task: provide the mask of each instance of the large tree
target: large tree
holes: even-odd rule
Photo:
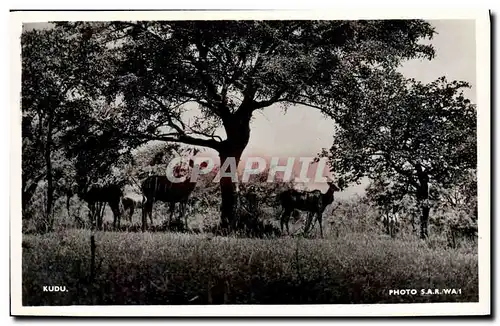
[[[103,51],[97,51],[96,43],[88,42],[81,38],[77,40],[72,32],[59,28],[49,28],[45,29],[33,29],[23,31],[21,39],[22,53],[22,91],[21,98],[22,120],[22,138],[23,142],[22,155],[22,181],[23,187],[22,200],[24,213],[41,179],[46,179],[47,202],[45,213],[49,230],[52,225],[52,213],[55,194],[61,184],[59,179],[63,178],[65,169],[64,148],[65,143],[64,139],[68,131],[81,124],[76,113],[87,110],[101,86],[97,80],[103,80],[103,67],[99,65],[102,58],[98,55]]]
[[[80,38],[97,38],[107,43],[109,65],[116,68],[113,80],[108,83],[109,103],[119,103],[121,110],[114,124],[116,131],[129,138],[183,143],[215,149],[219,154],[222,166],[229,160],[235,160],[237,165],[250,137],[250,123],[253,113],[275,104],[286,106],[300,104],[315,108],[332,116],[358,79],[375,69],[385,69],[397,66],[402,60],[419,57],[432,58],[434,54],[432,47],[418,43],[423,39],[433,37],[434,31],[428,22],[416,20],[379,20],[375,21],[138,21],[95,23],[64,23],[69,30],[78,30]],[[221,226],[229,230],[234,224],[235,185],[230,177],[222,177],[220,183],[222,200],[221,211]],[[196,115],[186,108],[197,106]]]
[[[430,207],[429,201],[430,187],[451,188],[477,165],[476,146],[476,107],[463,95],[463,89],[471,86],[467,82],[449,82],[443,77],[427,85],[412,79],[405,79],[400,73],[383,71],[369,75],[355,86],[349,100],[344,107],[344,112],[339,117],[333,145],[326,154],[329,158],[333,169],[344,176],[348,182],[357,182],[363,177],[368,177],[373,180],[383,178],[390,181],[391,192],[396,200],[407,194],[412,195],[418,202],[421,208],[420,231],[421,238],[426,238]],[[361,91],[365,96],[356,95]]]

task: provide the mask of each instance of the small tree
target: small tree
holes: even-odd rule
[[[411,231],[416,232],[415,219],[418,213],[416,199],[408,191],[408,184],[389,179],[385,174],[380,174],[377,179],[371,181],[366,190],[366,194],[364,198],[369,202],[371,206],[377,209],[377,222],[381,217],[386,228],[386,231],[389,235],[391,227],[390,222],[401,225],[401,226],[409,222],[411,225]],[[397,216],[397,220],[393,219]]]
[[[23,31],[21,38],[22,60],[22,82],[21,107],[22,111],[23,167],[23,211],[36,190],[39,180],[46,179],[46,202],[45,215],[48,220],[47,227],[52,228],[52,214],[56,188],[59,181],[56,177],[61,176],[59,164],[65,165],[61,159],[62,155],[61,151],[64,143],[62,139],[71,126],[80,122],[70,118],[71,112],[84,109],[89,103],[99,86],[95,81],[102,77],[104,69],[98,65],[100,58],[95,55],[94,44],[83,39],[76,40],[68,31],[60,28],[38,29]]]
[[[328,156],[334,171],[343,174],[348,182],[357,182],[362,176],[367,176],[374,181],[384,174],[401,192],[414,196],[421,207],[421,238],[426,238],[430,207],[429,202],[429,187],[433,185],[448,188],[453,185],[470,169],[474,169],[476,165],[476,108],[463,94],[462,89],[470,86],[465,82],[447,82],[444,77],[428,84],[405,78],[396,72],[386,73],[368,74],[362,83],[357,84],[339,117],[334,143],[328,152],[322,153]]]
[[[455,210],[466,211],[472,220],[477,220],[478,216],[477,203],[477,176],[476,169],[471,169],[463,174],[462,178],[456,180],[454,184],[447,188],[440,188],[436,189],[436,195],[440,200],[444,208]]]

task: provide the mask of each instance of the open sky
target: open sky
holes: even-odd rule
[[[243,156],[284,157],[292,156],[296,157],[305,156],[314,157],[323,148],[329,148],[333,139],[333,121],[324,117],[318,112],[302,106],[291,107],[285,115],[278,105],[271,107],[255,112],[251,128],[251,137]],[[476,52],[474,20],[434,20],[430,23],[435,27],[437,33],[429,43],[433,44],[436,51],[436,57],[432,60],[414,60],[406,62],[401,68],[401,72],[408,77],[426,82],[430,82],[442,76],[446,76],[448,80],[461,80],[468,81],[473,87],[465,93],[472,101],[476,101]],[[339,197],[347,197],[357,193],[362,193],[366,183],[351,187],[338,194]],[[309,184],[308,187],[325,190],[327,184]],[[48,25],[44,23],[31,24],[24,28],[42,28]]]

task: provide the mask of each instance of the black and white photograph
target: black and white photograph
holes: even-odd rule
[[[11,102],[11,185],[10,190],[11,316],[387,316],[490,315],[490,220],[490,13],[486,10],[359,11],[277,11],[17,11],[11,12],[11,85],[15,97]]]

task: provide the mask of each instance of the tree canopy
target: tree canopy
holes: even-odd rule
[[[74,32],[77,27],[81,38],[95,37],[108,44],[107,56],[115,71],[108,89],[109,100],[114,102],[118,96],[123,105],[122,117],[128,121],[127,130],[132,135],[149,139],[176,141],[219,149],[224,145],[224,139],[214,133],[220,127],[227,138],[241,138],[241,133],[247,128],[240,128],[237,120],[249,120],[253,111],[278,103],[285,105],[298,103],[317,107],[331,115],[344,95],[350,91],[350,84],[371,69],[395,66],[405,59],[420,57],[432,58],[434,54],[432,47],[418,43],[421,39],[432,37],[434,31],[428,23],[421,21],[382,21],[203,21],[83,23],[67,26]],[[187,101],[199,105],[200,115],[191,118],[190,124],[185,120],[183,106]]]
[[[449,82],[443,77],[427,85],[412,79],[406,79],[400,74],[393,71],[386,71],[382,73],[370,75],[357,86],[364,93],[360,97],[357,92],[353,92],[351,97],[352,105],[348,107],[338,120],[333,146],[323,154],[328,156],[334,171],[341,174],[349,182],[355,182],[366,176],[373,180],[383,177],[391,182],[392,198],[396,199],[410,193],[425,206],[429,198],[429,185],[437,187],[448,188],[457,184],[471,169],[475,169],[477,164],[476,141],[476,106],[464,97],[463,89],[470,86],[465,82],[455,81]]]
[[[421,20],[297,21],[243,21],[146,21],[70,22],[58,23],[52,32],[64,37],[60,42],[48,37],[45,55],[47,59],[38,69],[55,66],[66,69],[58,79],[58,90],[75,105],[64,105],[74,117],[68,121],[76,122],[68,129],[66,141],[73,146],[68,151],[79,158],[80,169],[101,169],[99,164],[113,160],[122,151],[127,151],[145,141],[158,140],[212,148],[219,152],[222,163],[231,156],[238,162],[250,138],[250,122],[253,112],[277,104],[287,108],[297,104],[302,104],[318,110],[340,121],[346,118],[346,108],[352,108],[353,96],[362,101],[367,95],[356,87],[366,77],[397,67],[404,60],[415,58],[433,59],[434,51],[431,45],[421,44],[421,40],[433,38],[434,30],[429,23]],[[222,227],[232,226],[235,186],[230,179],[221,178],[222,210]],[[88,105],[76,104],[89,98],[93,101]],[[69,89],[74,86],[78,90],[71,93]]]

